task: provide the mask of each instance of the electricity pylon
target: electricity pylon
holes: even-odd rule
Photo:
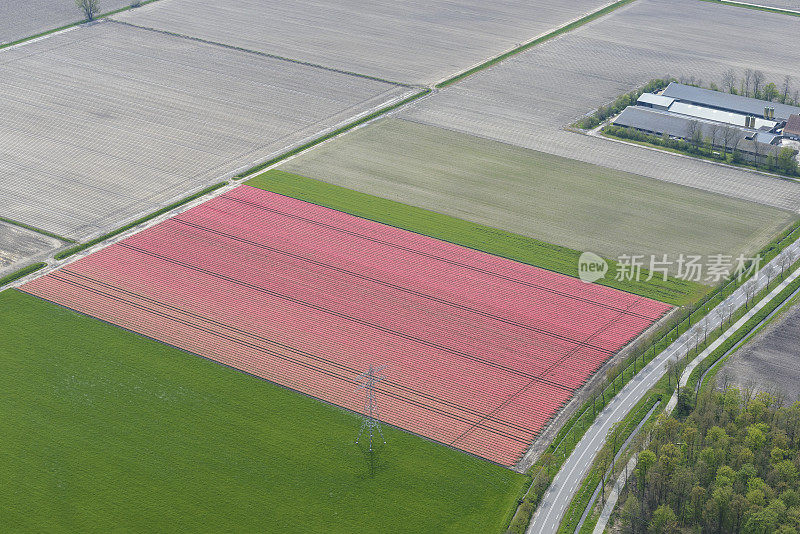
[[[356,442],[357,445],[366,429],[369,435],[369,451],[372,452],[373,448],[373,437],[375,430],[379,433],[384,444],[386,443],[381,428],[375,397],[375,385],[385,379],[385,376],[379,374],[388,367],[384,365],[376,368],[370,365],[369,370],[358,377],[356,381],[360,383],[357,389],[365,389],[367,393],[365,402],[364,417]]]

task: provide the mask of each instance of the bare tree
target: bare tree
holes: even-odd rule
[[[721,125],[715,122],[708,126],[708,133],[712,149],[713,147],[719,146],[718,139],[720,131]]]
[[[784,278],[786,272],[789,268],[793,262],[790,253],[782,253],[777,259],[780,271],[781,278]]]
[[[781,102],[786,104],[789,97],[790,88],[791,84],[791,76],[786,75],[784,80],[781,97]]]
[[[736,84],[736,77],[733,69],[729,69],[722,75],[722,84],[727,92],[732,93],[734,88]]]
[[[754,138],[752,141],[752,145],[753,164],[758,165],[763,154],[761,153],[763,152],[761,144]]]
[[[757,290],[755,285],[753,282],[754,278],[745,283],[745,287],[744,287],[746,299],[746,307],[750,308],[749,307],[751,302],[755,295]]]
[[[99,0],[75,0],[76,6],[82,10],[84,14],[87,21],[92,21],[99,10]]]
[[[764,82],[765,76],[763,72],[759,70],[755,70],[753,74],[752,82],[753,86],[753,93],[756,98],[758,98],[760,94],[760,90],[761,86]]]
[[[771,283],[773,278],[775,274],[775,270],[772,264],[767,264],[761,269],[760,273],[767,278],[767,287]]]
[[[691,143],[697,150],[702,143],[702,130],[699,121],[695,120],[692,120],[687,123],[686,131],[687,129],[687,134],[686,136],[690,143]]]
[[[734,310],[734,305],[731,299],[727,299],[724,305],[723,311],[726,317],[725,321],[729,324],[731,322]]]
[[[750,89],[751,81],[753,77],[753,71],[749,68],[745,70],[744,79],[744,96],[750,96]]]
[[[738,130],[731,126],[724,126],[722,136],[723,140],[724,152],[727,154],[729,148],[733,148],[736,141],[738,134]]]

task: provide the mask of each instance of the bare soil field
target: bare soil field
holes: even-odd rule
[[[384,119],[324,144],[279,166],[282,170],[539,239],[583,251],[589,250],[613,259],[623,254],[668,254],[674,259],[680,253],[700,255],[754,253],[767,243],[776,232],[795,218],[791,213],[748,202],[639,176],[490,140],[397,119]]]
[[[0,277],[10,273],[22,267],[27,263],[31,263],[60,247],[62,243],[57,239],[43,235],[21,227],[0,221]]]
[[[76,6],[74,0],[3,0],[0,4],[0,44],[12,42],[50,30],[83,20],[83,14]],[[100,12],[109,12],[130,5],[130,0],[99,0]]]
[[[459,0],[455,2],[417,0],[402,2],[379,0],[366,3],[353,0],[301,1],[265,4],[257,0],[235,0],[224,2],[213,0],[164,0],[117,16],[118,20],[331,67],[390,80],[411,83],[430,83],[439,81],[611,3],[611,0],[575,0],[567,3],[551,0],[486,2],[475,0]]]
[[[763,6],[796,11],[800,11],[800,1],[796,0],[738,0],[744,3],[748,3]]]
[[[733,382],[741,388],[753,388],[760,391],[779,392],[787,395],[789,402],[800,400],[800,305],[796,304],[781,317],[773,322],[753,339],[734,354],[724,363],[717,376],[718,383]]]
[[[4,201],[2,216],[78,240],[97,235],[292,147],[368,111],[412,93],[408,88],[247,53],[106,21],[59,33],[38,41],[0,50],[0,107],[6,117],[0,135],[0,194]]]
[[[577,119],[654,78],[669,75],[719,83],[723,72],[732,67],[740,76],[746,68],[761,68],[768,80],[782,81],[785,75],[800,71],[800,48],[785,45],[797,39],[797,21],[795,17],[693,0],[639,0],[577,29],[535,47],[441,91],[403,111],[401,117],[630,172],[792,210],[800,210],[800,185],[680,156],[563,130]],[[743,35],[755,27],[769,27],[769,32],[759,32],[759,39],[730,39],[731,35]]]

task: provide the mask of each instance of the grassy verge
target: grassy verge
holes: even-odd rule
[[[738,330],[732,336],[727,339],[710,355],[693,370],[687,382],[686,389],[693,392],[696,388],[698,382],[705,372],[724,360],[735,351],[730,351],[737,345],[755,335],[765,325],[758,325],[763,321],[774,311],[784,303],[800,286],[800,277],[791,283],[752,317]],[[706,376],[706,381],[713,376],[714,370]],[[789,271],[800,267],[799,261]],[[781,283],[781,279],[776,278],[775,284]]]
[[[495,57],[439,83],[434,86],[438,89],[444,88],[480,71],[492,66],[510,57],[525,51],[562,34],[571,31],[621,7],[634,1],[635,0],[622,0],[605,7],[582,18],[564,26],[536,39]]]
[[[227,184],[227,182],[220,182],[176,202],[162,208],[113,231],[89,241],[70,248],[55,254],[55,259],[60,260],[75,254],[139,225],[207,194]]]
[[[10,219],[4,217],[0,217],[0,222],[4,222],[12,225],[27,229],[34,232],[50,237],[54,238],[67,243],[76,243],[76,241],[59,235],[36,227],[23,223]]]
[[[732,2],[728,2],[724,0],[703,0],[703,1],[731,6],[745,8],[755,10],[781,14],[785,15],[796,16],[800,16],[800,13],[785,10],[778,8],[766,6],[746,5],[738,3]]]
[[[578,251],[427,210],[370,195],[305,177],[273,169],[245,182],[249,185],[352,214],[357,216],[518,261],[574,277],[578,277]],[[616,263],[609,259],[609,272],[604,280],[598,283],[679,306],[696,302],[711,291],[710,287],[669,277],[665,282],[659,276],[649,282],[632,280],[615,281]]]
[[[12,289],[0,294],[0,407],[0,472],[1,521],[5,531],[74,532],[98,531],[277,532],[497,532],[528,477],[391,427],[383,427],[387,445],[380,445],[373,457],[353,443],[361,422],[357,415]]]
[[[43,37],[47,35],[83,24],[87,22],[86,20],[81,20],[76,22],[72,23],[14,41],[2,44],[0,44],[0,49],[16,45],[24,42]],[[95,20],[99,20],[134,8],[134,6],[126,6],[121,8],[100,14],[95,17]],[[140,7],[159,0],[142,0],[137,7]],[[76,12],[78,12],[78,8],[76,8]]]
[[[12,282],[36,271],[46,266],[46,263],[38,262],[24,267],[16,271],[2,277],[0,277],[0,287]]]
[[[326,134],[277,156],[259,164],[237,175],[238,178],[243,178],[251,175],[312,147],[361,125],[430,93],[430,89],[425,89],[417,93],[399,101],[360,118]]]

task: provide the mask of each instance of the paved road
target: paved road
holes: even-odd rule
[[[564,513],[589,469],[597,453],[604,443],[607,434],[612,425],[622,420],[627,414],[647,393],[665,373],[665,364],[671,359],[683,358],[699,337],[702,339],[705,327],[710,331],[719,326],[723,320],[723,315],[727,320],[729,305],[736,309],[744,305],[747,299],[747,286],[752,283],[758,291],[767,285],[767,277],[762,275],[739,288],[701,321],[697,323],[642,369],[632,381],[625,385],[622,389],[598,416],[562,467],[547,490],[527,531],[530,534],[547,534],[556,532]],[[784,256],[800,257],[800,240],[790,246],[768,264],[779,273],[780,258]]]

